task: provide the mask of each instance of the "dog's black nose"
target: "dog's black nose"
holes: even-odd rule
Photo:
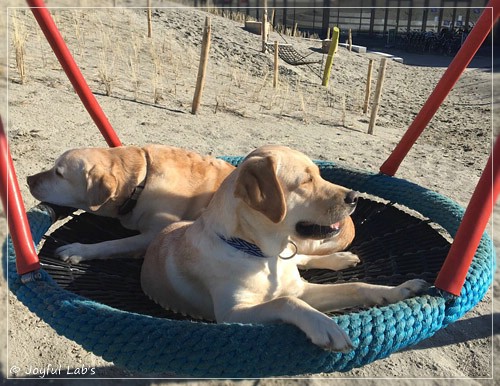
[[[354,191],[349,191],[346,195],[344,201],[345,203],[349,205],[354,206],[357,204],[358,196],[358,192]]]

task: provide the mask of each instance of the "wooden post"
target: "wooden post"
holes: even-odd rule
[[[366,114],[367,112],[370,97],[371,89],[371,83],[373,64],[373,59],[369,59],[367,78],[365,92],[365,96],[363,108],[363,113]]]
[[[297,21],[294,25],[292,36],[295,37],[296,37],[298,24]]]
[[[326,40],[329,40],[330,38],[331,30],[329,26],[327,30]]]
[[[378,77],[376,87],[373,107],[371,113],[371,115],[368,130],[368,134],[373,134],[373,130],[375,125],[375,121],[378,113],[380,99],[382,91],[383,82],[384,82],[387,58],[382,58],[380,64]]]
[[[341,117],[342,123],[343,128],[344,127],[348,127],[346,125],[346,95],[344,92],[342,95],[341,107],[342,113]]]
[[[148,0],[147,3],[147,9],[148,27],[148,37],[151,38],[152,36],[152,19],[151,4],[151,0]]]
[[[274,68],[273,87],[276,88],[277,88],[278,84],[278,77],[279,69],[278,65],[279,55],[279,46],[278,41],[275,41],[274,44]]]
[[[270,20],[271,30],[272,31],[274,31],[275,21],[275,10],[273,7]]]
[[[264,0],[264,10],[262,20],[261,32],[262,38],[262,52],[265,53],[266,51],[266,47],[268,31],[268,22],[267,24],[268,19],[267,0]]]
[[[339,38],[339,30],[338,26],[333,28],[332,38],[324,70],[322,85],[326,87],[328,83],[330,76],[331,69],[333,62],[333,56],[337,49]]]
[[[348,47],[349,51],[352,51],[352,32],[350,28],[348,31]]]
[[[207,66],[209,54],[211,34],[211,21],[210,17],[206,17],[202,43],[200,62],[198,71],[196,87],[192,105],[192,109],[191,113],[196,114],[201,102],[201,97],[205,81],[205,77]]]

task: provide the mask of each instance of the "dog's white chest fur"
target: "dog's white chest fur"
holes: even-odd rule
[[[295,264],[291,261],[282,260],[277,257],[261,257],[253,256],[232,247],[218,239],[213,237],[199,240],[198,248],[202,250],[209,248],[213,251],[212,258],[200,258],[197,262],[196,272],[197,274],[196,281],[203,282],[210,293],[215,316],[224,313],[223,308],[230,309],[236,305],[255,304],[269,301],[277,297],[288,296],[296,296],[302,289],[299,273]],[[212,272],[210,276],[206,276],[206,272]],[[218,299],[218,302],[212,302],[212,299]]]
[[[163,247],[160,256],[171,258],[160,259],[155,264],[143,266],[143,274],[149,276],[149,280],[143,283],[143,288],[147,294],[165,308],[197,318],[209,320],[220,320],[222,316],[236,305],[247,305],[263,303],[278,297],[301,295],[302,285],[298,271],[292,260],[282,260],[277,257],[264,258],[249,255],[228,245],[217,237],[183,237],[187,228],[182,226],[173,231],[170,243]],[[177,243],[182,243],[187,239],[192,249],[182,257],[173,252],[180,247]],[[199,251],[212,250],[211,257],[207,258]]]
[[[289,296],[298,296],[302,290],[301,282],[297,268],[292,262],[279,259],[275,257],[269,258],[263,258],[248,256],[243,258],[246,262],[239,262],[246,267],[235,267],[233,272],[231,272],[234,278],[234,289],[239,303],[253,304],[266,302],[278,297]],[[247,273],[249,268],[255,273],[242,279],[239,270],[242,269]]]

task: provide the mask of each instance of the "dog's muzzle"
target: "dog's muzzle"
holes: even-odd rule
[[[296,232],[299,236],[304,238],[321,239],[336,236],[341,230],[341,221],[336,222],[328,225],[323,225],[315,223],[308,221],[301,221],[296,224]],[[344,198],[344,202],[347,207],[347,216],[353,213],[356,207],[358,199],[358,192],[354,191],[349,191]]]

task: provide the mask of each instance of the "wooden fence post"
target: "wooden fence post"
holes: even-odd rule
[[[210,17],[206,17],[202,43],[201,53],[196,86],[195,92],[192,105],[192,109],[191,113],[196,114],[201,102],[201,97],[205,81],[205,77],[207,66],[209,54],[211,34],[211,21]]]
[[[348,31],[348,47],[349,51],[352,51],[352,32],[350,28]]]
[[[151,4],[151,0],[147,0],[147,10],[148,28],[148,37],[151,38],[152,36],[152,17]]]
[[[369,102],[371,90],[371,83],[373,64],[373,59],[369,59],[367,78],[365,92],[365,96],[363,108],[363,113],[367,113]]]
[[[339,38],[339,28],[334,26],[333,30],[332,37],[328,54],[324,70],[322,85],[326,87],[328,83],[330,76],[331,69],[333,62],[333,56],[337,49]]]
[[[273,87],[276,88],[277,88],[278,84],[278,78],[279,68],[278,64],[279,56],[279,46],[278,41],[275,41],[274,44],[274,68]]]
[[[379,106],[383,83],[384,82],[387,58],[382,58],[380,64],[378,77],[376,87],[373,107],[372,108],[370,120],[368,130],[368,134],[373,134],[373,130],[375,125],[375,121],[378,113]]]
[[[264,0],[264,10],[263,15],[261,28],[262,44],[262,52],[264,53],[266,52],[266,48],[268,32],[268,15],[267,4],[267,0]]]

